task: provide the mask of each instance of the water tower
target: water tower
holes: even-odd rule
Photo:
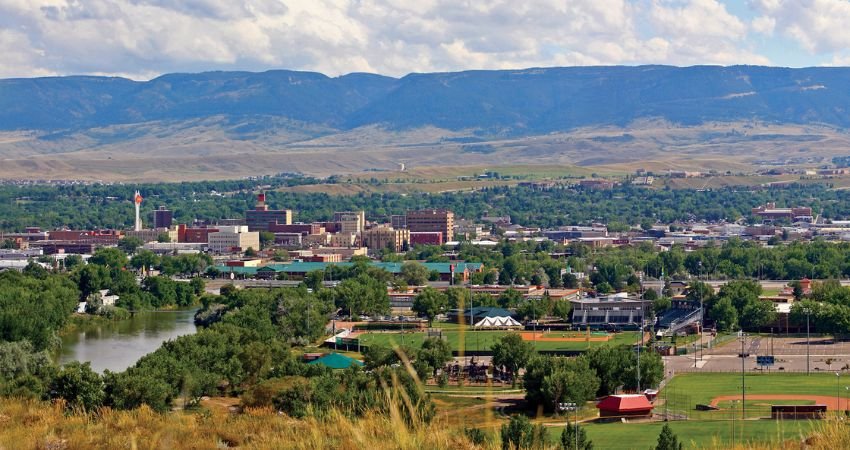
[[[140,215],[140,206],[143,199],[139,192],[140,191],[136,191],[134,196],[135,212],[135,222],[134,231],[141,231],[142,227],[142,223]]]

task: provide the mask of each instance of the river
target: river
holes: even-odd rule
[[[156,350],[166,341],[184,335],[195,333],[196,329],[193,319],[196,310],[153,311],[137,313],[131,319],[104,323],[95,323],[84,325],[74,332],[65,334],[62,338],[62,346],[57,358],[60,365],[73,361],[90,362],[93,369],[98,372],[108,369],[112,371],[122,371],[131,366],[143,356]]]

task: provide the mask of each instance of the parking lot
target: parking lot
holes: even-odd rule
[[[744,370],[749,372],[758,371],[806,372],[808,363],[808,370],[815,373],[850,369],[850,341],[835,341],[831,338],[813,337],[809,340],[809,355],[807,359],[806,337],[775,337],[755,336],[746,338],[744,344],[744,353],[748,355],[744,362]],[[677,372],[694,371],[717,372],[741,371],[741,360],[739,356],[742,350],[741,342],[736,339],[712,349],[707,349],[702,353],[683,355],[664,358],[669,369]],[[775,355],[775,364],[770,367],[759,367],[756,363],[756,356]]]

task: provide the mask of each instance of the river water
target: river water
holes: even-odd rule
[[[184,335],[195,333],[196,329],[193,319],[196,309],[189,310],[159,311],[141,312],[126,320],[85,325],[73,333],[68,333],[62,337],[62,346],[57,359],[61,365],[73,361],[90,362],[93,369],[98,372],[108,369],[112,371],[122,371],[131,366],[143,356],[156,350],[166,341]]]

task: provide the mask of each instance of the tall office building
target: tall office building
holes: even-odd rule
[[[443,238],[443,242],[448,242],[453,240],[454,234],[454,216],[453,211],[433,209],[428,210],[408,211],[406,215],[406,224],[408,229],[412,232],[440,232]]]
[[[170,228],[172,224],[173,220],[173,213],[164,206],[160,206],[158,210],[154,210],[154,228]]]
[[[394,252],[398,252],[405,251],[409,247],[410,231],[406,229],[395,229],[385,226],[378,226],[365,231],[361,234],[362,245],[368,248],[370,253],[379,253],[383,248],[388,248]]]
[[[277,225],[277,224],[288,225],[292,224],[292,210],[271,210],[265,202],[266,198],[264,193],[260,192],[257,196],[257,202],[254,209],[246,211],[246,221],[249,231],[269,231],[270,224]]]
[[[348,211],[334,212],[333,218],[333,222],[340,223],[340,228],[339,232],[344,233],[359,233],[365,230],[365,212],[361,210],[362,211]]]
[[[390,218],[391,226],[396,229],[407,228],[406,215],[391,215]]]

